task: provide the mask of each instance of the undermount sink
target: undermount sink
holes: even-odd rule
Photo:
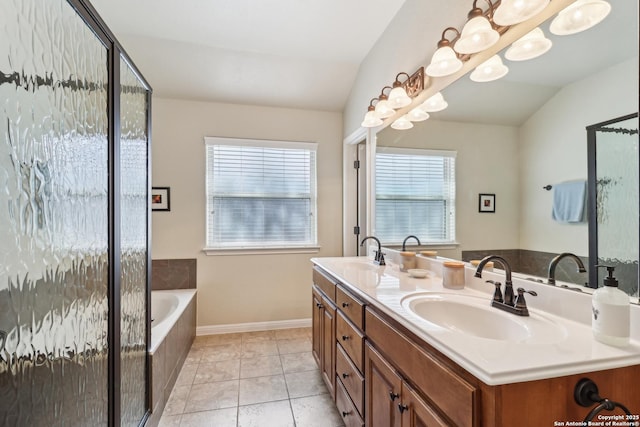
[[[435,326],[459,333],[486,339],[532,344],[551,344],[562,341],[566,336],[566,329],[560,324],[552,319],[537,313],[531,313],[530,316],[523,317],[508,313],[491,307],[491,299],[465,295],[441,293],[422,293],[407,296],[401,301],[402,306],[411,314]]]

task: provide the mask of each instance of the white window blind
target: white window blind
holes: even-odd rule
[[[378,147],[376,154],[375,175],[376,200],[375,205],[375,234],[385,244],[400,244],[407,235],[417,235],[422,243],[455,243],[455,164],[456,152],[450,151],[407,149]]]
[[[206,137],[205,141],[207,145],[207,247],[214,249],[267,248],[283,248],[313,246],[317,245],[316,220],[316,143],[245,140]]]

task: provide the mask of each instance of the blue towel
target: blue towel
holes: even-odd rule
[[[552,218],[557,222],[566,223],[578,223],[586,221],[586,195],[587,193],[585,180],[578,180],[574,181],[569,181],[553,185],[554,194],[553,199]]]

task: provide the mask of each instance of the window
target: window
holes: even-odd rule
[[[375,234],[386,244],[399,244],[410,234],[418,236],[422,243],[455,243],[455,164],[456,152],[450,151],[407,149],[378,147],[376,154],[375,177],[376,194],[375,209]]]
[[[312,247],[317,245],[316,220],[316,143],[251,140],[205,137],[207,156],[207,228],[206,243],[208,249],[251,249]]]

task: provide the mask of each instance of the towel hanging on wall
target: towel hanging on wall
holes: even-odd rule
[[[586,222],[586,202],[587,188],[586,180],[577,180],[573,181],[568,181],[553,185],[553,197],[552,218],[556,221],[562,223],[577,223]]]

